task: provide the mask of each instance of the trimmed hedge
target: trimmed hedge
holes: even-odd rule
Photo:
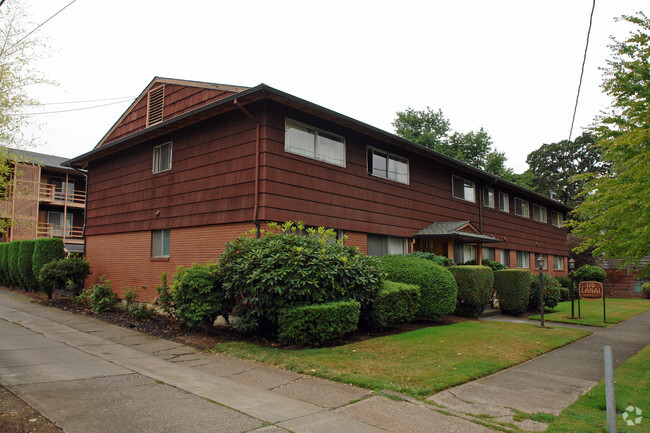
[[[543,274],[544,290],[544,305],[545,309],[552,309],[556,307],[560,300],[561,294],[560,289],[560,285],[555,278],[547,274]],[[528,309],[535,311],[539,310],[540,305],[539,304],[539,274],[531,274],[530,281],[530,295]]]
[[[1,276],[0,281],[3,285],[8,286],[10,285],[10,281],[9,281],[7,260],[8,243],[0,243],[0,272]]]
[[[650,282],[645,282],[641,287],[641,291],[644,295],[646,298],[650,299]]]
[[[36,239],[34,248],[32,268],[34,276],[39,277],[41,269],[45,264],[56,260],[63,259],[65,255],[64,250],[64,245],[62,239],[56,238],[41,238]]]
[[[20,244],[24,241],[12,241],[9,245],[9,254],[8,261],[9,275],[11,282],[12,286],[17,287],[24,287],[21,277],[18,265],[19,260],[20,256]]]
[[[420,296],[420,289],[418,286],[391,281],[384,281],[381,290],[377,295],[371,308],[368,316],[369,326],[376,329],[382,329],[390,327],[400,323],[408,322],[413,320],[419,308]]]
[[[18,268],[23,286],[22,286],[24,290],[36,291],[38,288],[38,283],[33,273],[32,266],[32,262],[35,244],[35,240],[25,240],[21,242],[19,249]]]
[[[388,255],[380,258],[389,280],[420,286],[420,307],[417,315],[432,319],[438,319],[453,312],[455,308],[458,288],[455,279],[449,270],[426,259],[405,255]]]
[[[279,313],[278,322],[278,341],[285,345],[296,344],[308,346],[318,346],[324,343],[338,338],[357,329],[361,307],[360,303],[354,300],[304,306],[283,310]]]
[[[530,294],[530,271],[521,269],[507,269],[494,272],[494,287],[497,293],[500,309],[504,314],[515,315],[520,315],[526,312],[528,306]]]
[[[41,291],[48,295],[48,299],[51,299],[52,294],[55,289],[65,289],[70,296],[78,296],[81,292],[85,278],[91,273],[89,264],[83,257],[70,257],[58,260],[45,264],[41,269],[38,279],[38,284]]]
[[[486,266],[477,266],[465,265],[449,268],[454,277],[458,287],[457,301],[456,305],[455,314],[458,315],[477,318],[482,314],[491,297],[494,282],[494,278],[492,269]]]
[[[216,265],[195,265],[186,269],[180,266],[171,285],[175,309],[175,315],[188,327],[206,326],[211,327],[218,316],[222,315],[227,319],[229,313],[232,308],[232,303],[226,301],[218,275]]]
[[[419,251],[415,251],[407,254],[409,256],[427,259],[430,260],[439,265],[447,267],[455,266],[453,259],[443,256],[438,255],[434,253],[424,252]]]
[[[603,282],[607,279],[607,274],[605,270],[598,266],[589,265],[585,265],[575,270],[575,275],[576,281],[592,281]]]

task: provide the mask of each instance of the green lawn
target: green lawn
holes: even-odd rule
[[[603,323],[603,300],[581,300],[581,319],[570,319],[571,311],[571,301],[559,303],[552,313],[545,313],[545,321],[571,323],[592,326],[606,327],[631,318],[646,311],[650,310],[650,299],[634,299],[612,298],[606,300],[606,313],[607,323]],[[577,300],[574,304],[575,314],[577,318],[578,312]],[[529,319],[540,320],[539,315],[529,316]]]
[[[361,342],[328,348],[294,350],[263,347],[248,343],[238,342],[224,343],[214,347],[216,352],[267,363],[291,370],[375,390],[389,389],[422,398],[440,390],[490,374],[532,358],[550,350],[590,334],[586,331],[564,328],[542,328],[532,325],[497,322],[466,321],[450,325],[425,328],[410,332],[370,339]]]
[[[647,368],[650,363],[650,346],[648,346],[615,370],[615,390],[617,413],[617,432],[622,433],[637,433],[650,431],[650,378]],[[549,426],[547,433],[607,433],[605,386],[604,379],[592,389],[563,411]],[[630,406],[637,407],[642,410],[642,417],[640,425],[628,426],[621,415]],[[634,418],[638,417],[635,412]]]

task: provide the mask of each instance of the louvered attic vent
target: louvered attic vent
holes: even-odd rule
[[[163,121],[164,91],[164,86],[160,86],[148,92],[147,119],[147,127],[161,122]]]

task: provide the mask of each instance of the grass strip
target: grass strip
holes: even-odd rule
[[[581,300],[581,319],[571,319],[571,302],[567,301],[559,303],[552,313],[545,313],[545,321],[568,323],[600,327],[608,327],[612,325],[629,319],[650,309],[650,300],[646,299],[634,299],[612,298],[606,300],[606,315],[607,323],[603,322],[603,300]],[[577,300],[574,303],[574,311],[576,318],[578,314],[578,309]],[[540,315],[528,316],[530,320],[540,320]]]
[[[541,328],[531,325],[501,322],[466,321],[451,325],[425,328],[405,333],[381,337],[335,347],[296,350],[265,347],[243,342],[221,343],[214,348],[215,352],[278,366],[289,370],[350,384],[378,391],[386,389],[421,398],[450,387],[494,373],[586,336],[590,332],[566,328]]]
[[[615,370],[615,387],[617,415],[617,432],[622,433],[637,433],[650,431],[650,378],[647,367],[650,362],[650,347],[649,345]],[[606,402],[604,379],[590,391],[582,396],[575,402],[561,413],[549,426],[547,433],[607,433]],[[638,408],[642,411],[640,423],[629,426],[622,416],[630,406]],[[634,422],[638,416],[635,409],[633,414],[628,413],[627,419]]]

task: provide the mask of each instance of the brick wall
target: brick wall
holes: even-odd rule
[[[86,280],[86,287],[97,282],[102,274],[112,282],[112,287],[121,299],[126,288],[137,289],[138,301],[153,302],[156,298],[156,288],[159,284],[162,273],[167,272],[170,280],[179,265],[187,266],[209,262],[215,262],[224,251],[226,244],[254,228],[253,223],[239,223],[212,226],[172,229],[170,233],[170,254],[169,259],[151,258],[151,231],[146,231],[90,236],[86,237],[86,256],[91,265],[93,274]]]
[[[352,232],[346,231],[344,233],[347,238],[345,242],[345,245],[356,247],[364,254],[367,254],[367,233]]]

